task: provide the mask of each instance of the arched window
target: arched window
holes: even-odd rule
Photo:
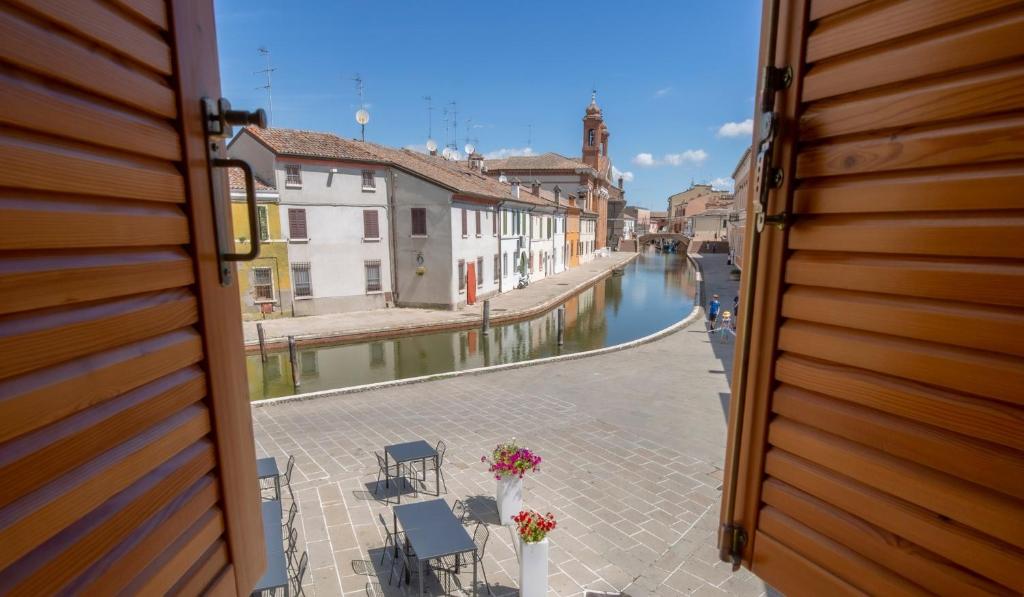
[[[589,129],[588,132],[587,142],[588,146],[593,147],[595,144],[595,137],[596,137],[594,129]]]

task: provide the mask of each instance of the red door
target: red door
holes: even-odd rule
[[[467,304],[471,305],[475,304],[477,283],[476,282],[476,277],[475,264],[471,263],[468,264],[467,277]]]

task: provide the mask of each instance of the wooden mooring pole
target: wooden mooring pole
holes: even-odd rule
[[[262,323],[257,323],[256,326],[258,335],[259,345],[261,360],[265,364],[267,360],[265,332]]]
[[[563,305],[557,309],[557,314],[556,318],[557,322],[557,345],[561,347],[564,343],[565,314],[565,306]]]
[[[296,342],[293,336],[288,336],[289,357],[291,366],[293,385],[297,390],[301,385],[301,370],[300,368]]]
[[[489,334],[490,322],[490,299],[486,299],[483,302],[483,306],[482,333],[485,337]]]

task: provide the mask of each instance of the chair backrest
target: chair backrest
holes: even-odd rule
[[[296,571],[295,580],[296,586],[300,588],[308,563],[308,552],[304,552],[301,557]]]
[[[374,453],[377,459],[378,465],[380,470],[383,471],[387,469],[386,464],[384,458],[380,453],[375,451]]]
[[[288,535],[288,539],[286,551],[286,555],[291,556],[295,551],[297,547],[297,529],[291,528]]]
[[[292,502],[291,506],[290,506],[288,515],[286,525],[289,530],[293,529],[294,525],[294,521],[297,514],[297,506],[295,502]]]
[[[378,517],[381,525],[384,530],[386,537],[391,538],[391,531],[386,521],[381,513],[378,513]]]
[[[452,513],[460,522],[464,522],[467,514],[467,510],[465,504],[460,500],[456,500],[452,506]]]
[[[483,523],[478,523],[473,534],[473,540],[477,547],[478,551],[478,558],[483,559],[485,552],[486,546],[490,533],[488,527]]]
[[[284,476],[285,480],[285,483],[290,485],[291,476],[294,467],[295,459],[294,455],[290,455],[287,462],[286,469]]]
[[[436,447],[436,451],[438,455],[438,462],[439,466],[444,464],[444,458],[447,447],[446,443],[442,440],[438,440]]]

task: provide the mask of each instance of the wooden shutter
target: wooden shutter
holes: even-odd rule
[[[734,394],[730,412],[730,450],[727,459],[725,503],[735,496],[735,509],[723,508],[723,523],[736,522],[748,534],[742,560],[767,582],[787,594],[1021,594],[1024,590],[1024,131],[1024,7],[1020,2],[947,0],[866,2],[835,0],[783,0],[779,17],[776,65],[793,68],[793,83],[777,95],[780,135],[773,164],[783,169],[782,186],[769,194],[767,214],[795,213],[790,229],[764,228],[755,277],[747,260],[743,285],[755,284],[752,319],[739,322],[751,341],[749,367],[738,366],[733,384],[746,383],[745,403]],[[748,225],[748,257],[754,226]]]
[[[468,215],[467,211],[464,207],[461,211],[462,236],[468,236]]]
[[[289,228],[290,238],[295,239],[308,239],[307,232],[306,209],[289,208],[288,212],[289,222]]]
[[[481,227],[481,213],[479,210],[475,210],[475,223],[476,227],[475,231],[477,236],[481,235],[482,232]]]
[[[199,105],[201,96],[219,97],[213,12],[210,0],[124,3],[18,1],[0,7],[0,55],[3,61],[0,104],[0,316],[0,538],[0,594],[81,594],[247,593],[262,571],[264,558],[237,288],[219,286],[210,184]]]
[[[427,235],[426,216],[426,208],[411,208],[412,228],[412,235]]]
[[[363,210],[364,238],[371,239],[375,239],[380,238],[378,218],[378,212],[375,210]]]

